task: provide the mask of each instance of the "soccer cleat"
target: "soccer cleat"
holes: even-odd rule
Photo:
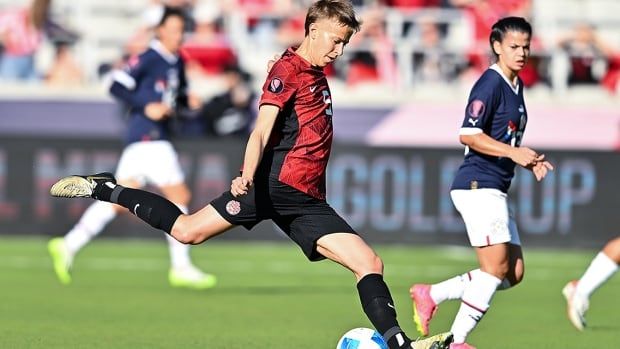
[[[437,305],[430,295],[431,285],[423,284],[415,284],[410,289],[410,293],[413,303],[413,318],[418,332],[423,336],[427,336],[429,333],[429,327],[430,321],[438,309]]]
[[[48,250],[53,262],[53,267],[57,277],[60,282],[66,285],[72,282],[70,271],[72,264],[73,257],[68,251],[63,238],[54,238],[49,241],[48,246]]]
[[[585,297],[576,292],[578,281],[574,280],[566,284],[562,291],[562,295],[563,294],[567,302],[567,315],[569,319],[576,329],[582,331],[586,328],[585,314],[589,307],[589,300]]]
[[[96,198],[96,187],[105,183],[112,183],[112,185],[116,184],[116,180],[112,174],[107,172],[84,176],[75,175],[62,178],[53,185],[50,190],[50,195],[57,197],[72,198],[87,197]]]
[[[192,265],[182,268],[172,268],[169,272],[169,282],[172,287],[182,287],[201,290],[211,288],[215,286],[217,282],[217,278],[211,274],[204,273],[194,266]]]
[[[446,332],[438,334],[423,339],[419,339],[411,343],[411,349],[449,349],[450,344],[453,340],[453,336],[451,332]]]
[[[476,349],[476,348],[466,343],[451,343],[449,349]]]

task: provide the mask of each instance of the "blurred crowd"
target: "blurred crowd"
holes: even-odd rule
[[[352,86],[363,84],[379,84],[396,88],[416,88],[419,84],[446,83],[473,79],[488,67],[491,58],[488,40],[489,28],[500,17],[512,15],[533,19],[533,0],[353,0],[363,21],[362,31],[352,39],[344,57],[328,70],[327,74]],[[144,50],[152,39],[152,29],[161,13],[163,5],[183,8],[187,17],[186,40],[181,53],[187,62],[188,78],[197,85],[213,80],[218,81],[219,94],[229,94],[230,103],[244,105],[245,99],[252,98],[251,73],[266,70],[266,62],[258,52],[269,52],[271,56],[301,42],[304,36],[304,15],[310,0],[144,0],[144,9],[136,15],[137,29],[127,35],[117,60],[97,62],[99,79],[105,79],[106,74]],[[19,7],[7,6],[0,9],[0,80],[5,81],[17,80],[55,85],[76,85],[94,82],[77,57],[75,47],[85,38],[69,24],[57,22],[51,10],[53,0],[31,0],[29,4]],[[611,42],[602,38],[593,24],[585,21],[575,23],[552,42],[542,40],[535,34],[532,41],[532,59],[521,75],[527,86],[552,83],[550,66],[553,58],[564,57],[566,84],[598,84],[614,94],[620,89],[620,42]],[[53,46],[53,58],[45,71],[39,71],[35,62],[36,52],[45,40]]]

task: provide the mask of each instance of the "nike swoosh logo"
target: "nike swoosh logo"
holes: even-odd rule
[[[138,216],[137,215],[137,210],[140,205],[141,204],[136,204],[133,210],[134,215]]]
[[[393,309],[395,309],[394,305],[392,305],[392,304],[388,302],[387,304],[388,306],[389,307]]]
[[[312,86],[308,89],[310,89],[310,93],[311,91],[312,93],[316,90],[317,86]]]

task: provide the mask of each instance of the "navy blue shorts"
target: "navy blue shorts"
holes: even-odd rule
[[[317,252],[316,247],[317,240],[326,235],[333,233],[346,233],[357,234],[354,230],[326,201],[318,199],[274,179],[270,179],[255,183],[246,196],[234,197],[230,191],[224,193],[219,197],[213,200],[211,204],[223,218],[234,225],[241,225],[249,230],[261,221],[270,219],[292,239],[302,250],[309,260],[314,261],[325,259],[325,257]]]

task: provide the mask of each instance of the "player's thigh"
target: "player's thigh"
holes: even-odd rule
[[[188,244],[197,244],[225,232],[235,226],[222,217],[213,206],[210,204],[197,212],[189,215],[181,215],[173,225],[171,235],[180,242]]]
[[[487,246],[509,242],[516,244],[520,244],[518,233],[514,220],[510,214],[506,194],[494,189],[477,189],[475,190],[454,190],[450,192],[453,203],[461,215],[465,223],[470,244],[475,247]]]
[[[374,273],[383,274],[383,265],[381,260],[372,248],[358,235],[349,233],[332,233],[323,236],[317,240],[316,246],[317,252],[353,271],[358,279],[367,274]]]

